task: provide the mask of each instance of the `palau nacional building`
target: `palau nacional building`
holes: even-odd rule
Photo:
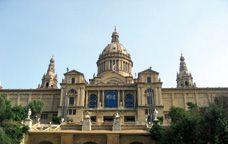
[[[119,42],[119,35],[115,30],[112,34],[111,41],[103,50],[99,56],[97,62],[97,74],[87,82],[83,73],[76,70],[67,70],[62,81],[58,84],[57,76],[55,72],[55,61],[52,56],[46,74],[43,75],[41,84],[35,89],[0,89],[0,94],[4,94],[10,100],[13,105],[26,105],[33,100],[40,100],[44,102],[44,107],[39,121],[33,120],[31,128],[24,142],[27,144],[150,144],[154,143],[148,131],[148,122],[152,117],[152,113],[158,117],[163,117],[163,125],[168,125],[170,121],[169,115],[169,111],[172,106],[183,108],[187,110],[187,102],[193,102],[200,106],[204,106],[213,101],[216,96],[228,96],[228,88],[198,88],[194,82],[191,73],[188,71],[183,54],[180,58],[180,65],[176,80],[177,84],[176,88],[163,88],[161,79],[159,77],[159,73],[149,68],[139,72],[136,78],[132,75],[133,62],[130,55],[125,47]],[[56,116],[62,117],[62,123],[58,125],[48,123]],[[72,120],[72,122],[66,122],[66,118]]]

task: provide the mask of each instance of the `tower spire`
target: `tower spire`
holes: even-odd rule
[[[118,42],[119,44],[119,35],[116,30],[116,25],[114,28],[114,32],[113,32],[111,37],[112,37],[111,43],[112,42],[113,43]]]
[[[43,75],[42,80],[41,86],[38,88],[57,88],[57,75],[55,73],[55,60],[53,55],[50,60],[49,67],[48,65],[47,73]]]
[[[190,72],[188,72],[187,66],[185,62],[185,59],[181,51],[180,61],[179,72],[178,74],[177,72],[177,77],[176,82],[177,80],[177,85],[178,89],[180,87],[195,87],[195,83],[193,83],[193,78]]]

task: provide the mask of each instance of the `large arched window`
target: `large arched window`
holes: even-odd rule
[[[125,97],[125,107],[128,108],[133,108],[134,106],[134,96],[131,94],[127,94]]]
[[[147,88],[149,89],[145,90],[145,92],[147,99],[147,105],[152,105],[153,103],[153,90],[151,88]]]
[[[96,108],[97,106],[97,96],[94,94],[93,94],[89,96],[89,102],[88,105],[89,103],[89,108]]]
[[[105,96],[104,100],[105,98],[105,108],[117,108],[118,104],[118,92],[115,90],[108,90],[104,92]]]

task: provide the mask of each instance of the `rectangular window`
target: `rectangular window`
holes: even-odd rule
[[[48,119],[48,114],[47,113],[43,113],[42,115],[41,113],[41,119],[45,120]]]
[[[113,122],[113,118],[114,120],[113,116],[104,116],[103,118],[104,122]]]
[[[69,105],[74,105],[75,101],[74,97],[69,97]]]
[[[124,116],[124,122],[135,122],[135,116]]]
[[[147,109],[145,109],[145,115],[148,115],[149,114],[149,110]]]
[[[72,78],[71,81],[72,84],[76,83],[75,82],[75,78]]]
[[[68,115],[75,115],[76,113],[76,109],[68,109]]]
[[[76,115],[76,109],[73,109],[72,112],[73,115]]]

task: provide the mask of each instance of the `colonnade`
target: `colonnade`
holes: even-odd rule
[[[98,66],[98,73],[100,73],[106,71],[110,71],[108,70],[113,71],[111,70],[116,71],[123,71],[129,73],[131,73],[132,69],[132,64],[130,62],[123,60],[115,59],[111,59],[110,61],[110,59],[99,63]]]

